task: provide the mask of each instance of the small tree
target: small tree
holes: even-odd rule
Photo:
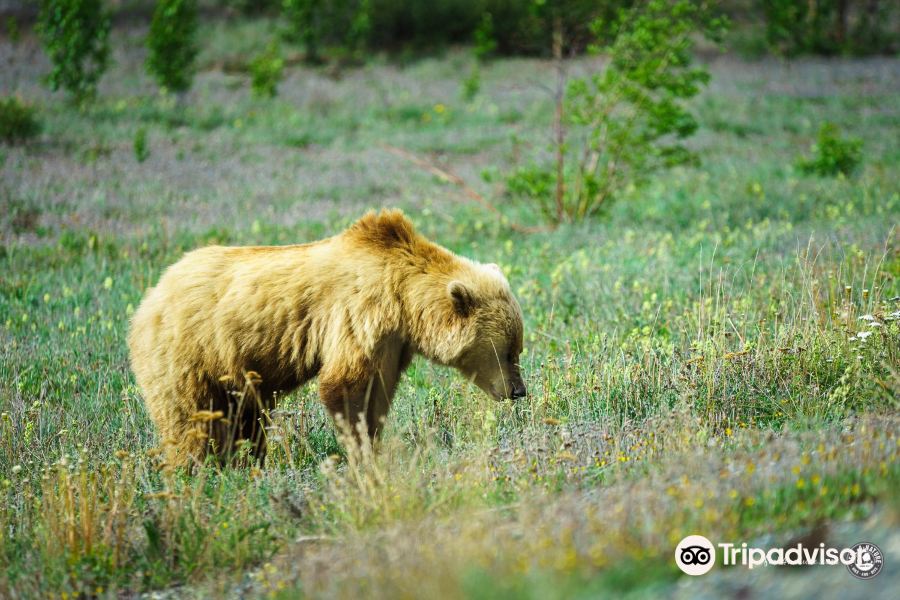
[[[473,34],[473,52],[474,62],[469,74],[462,82],[462,97],[467,102],[473,101],[481,89],[481,67],[496,50],[497,44],[494,33],[493,19],[491,13],[485,12]]]
[[[497,49],[497,42],[495,38],[493,16],[488,12],[484,12],[480,21],[473,33],[474,51],[475,56],[478,61],[483,62],[487,60]]]
[[[360,59],[371,35],[372,23],[371,15],[373,10],[370,0],[353,0],[352,2],[348,2],[346,8],[350,20],[350,24],[343,42],[352,57],[356,59]]]
[[[787,54],[810,52],[832,54],[839,51],[846,42],[847,24],[846,0],[761,0],[761,5],[766,22],[766,37],[770,45],[778,51]]]
[[[23,142],[36,136],[40,133],[41,125],[37,117],[37,112],[34,106],[25,103],[17,97],[0,97],[0,142],[9,143],[16,143]]]
[[[178,93],[183,93],[189,89],[194,75],[194,63],[198,50],[196,41],[197,21],[197,0],[159,0],[154,13],[147,42],[149,50],[147,61],[147,68],[161,86]]]
[[[622,12],[615,25],[596,18],[590,27],[600,42],[612,33],[613,41],[607,48],[591,47],[592,52],[608,51],[609,60],[604,68],[589,76],[568,81],[563,61],[564,33],[559,18],[554,25],[554,53],[558,66],[553,152],[554,167],[539,166],[514,173],[508,180],[510,192],[538,199],[550,221],[581,220],[607,207],[625,187],[642,183],[656,170],[694,161],[696,157],[681,142],[698,128],[696,120],[682,102],[696,95],[710,77],[705,69],[692,66],[693,38],[698,31],[716,38],[725,22],[714,17],[705,3],[686,0],[648,0]]]
[[[144,127],[139,127],[135,133],[133,144],[133,149],[136,160],[140,163],[142,163],[146,161],[150,154],[147,138],[147,129]]]
[[[862,160],[862,140],[855,138],[844,138],[835,124],[827,122],[821,125],[817,136],[817,140],[810,148],[812,156],[799,158],[797,165],[803,173],[821,176],[835,176],[839,174],[850,176],[857,170]]]
[[[251,81],[251,88],[255,96],[262,98],[271,98],[277,96],[277,87],[283,76],[284,62],[278,44],[273,42],[269,45],[265,52],[254,58],[250,63]]]
[[[289,23],[289,36],[304,46],[306,62],[313,63],[321,62],[320,48],[322,41],[322,10],[320,4],[317,0],[283,0],[283,8]]]
[[[69,92],[73,99],[79,103],[93,96],[97,85],[109,62],[109,47],[110,17],[102,0],[42,0],[39,16],[38,29],[52,65],[48,80],[51,88],[55,91],[62,88]]]
[[[322,51],[326,45],[348,58],[359,59],[370,40],[373,25],[372,18],[375,10],[370,0],[333,0],[326,2],[319,0],[283,0],[283,9],[288,22],[287,37],[292,42],[301,44],[304,48],[306,62],[317,64],[323,61]]]

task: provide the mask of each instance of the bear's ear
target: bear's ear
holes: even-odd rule
[[[455,312],[461,316],[468,316],[474,308],[476,303],[475,297],[473,291],[464,283],[458,280],[454,280],[449,283],[447,289],[453,305]]]

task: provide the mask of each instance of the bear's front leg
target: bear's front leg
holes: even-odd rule
[[[371,361],[363,361],[353,366],[344,365],[323,368],[318,379],[319,393],[321,400],[336,422],[341,418],[348,423],[354,436],[359,437],[359,425],[365,422],[365,429],[370,439],[374,439],[381,433],[397,384],[402,373],[408,366],[412,356],[412,349],[402,344],[392,344],[383,348],[376,359]]]

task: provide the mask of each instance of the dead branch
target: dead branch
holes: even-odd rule
[[[454,173],[408,151],[391,145],[381,144],[385,150],[414,164],[442,180],[453,184],[459,188],[463,195],[473,201],[500,218],[501,222],[507,225],[513,230],[524,233],[538,233],[552,231],[552,227],[537,227],[523,225],[509,221],[504,215],[483,196],[471,187],[460,177]]]

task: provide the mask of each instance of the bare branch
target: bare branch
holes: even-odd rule
[[[500,218],[502,223],[506,224],[513,230],[524,233],[538,233],[552,231],[552,227],[533,227],[511,222],[494,206],[482,195],[466,184],[464,180],[453,172],[432,163],[403,149],[383,143],[382,147],[389,152],[414,164],[444,181],[454,184],[460,189],[464,196],[477,203]]]

